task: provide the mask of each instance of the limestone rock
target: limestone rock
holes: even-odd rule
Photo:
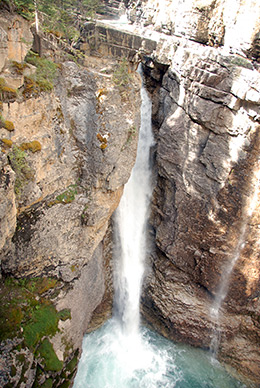
[[[260,7],[259,2],[255,0],[238,2],[235,0],[184,0],[173,1],[167,0],[143,0],[136,5],[134,1],[129,1],[129,19],[133,22],[139,22],[153,29],[170,35],[174,35],[182,37],[215,47],[224,46],[227,52],[230,50],[239,54],[252,56],[258,58],[257,39],[259,32],[260,24],[259,26]]]
[[[53,372],[51,376],[62,384],[69,375],[75,374],[75,368],[69,373],[66,368],[79,353],[83,336],[87,329],[93,313],[103,300],[107,301],[107,308],[99,322],[103,321],[112,310],[111,297],[105,289],[111,276],[110,263],[111,253],[105,241],[111,217],[119,203],[124,185],[129,178],[135,160],[140,120],[140,76],[134,74],[130,76],[128,86],[120,88],[112,80],[113,71],[116,67],[116,62],[99,59],[89,60],[88,69],[79,67],[73,62],[63,63],[54,91],[49,94],[44,93],[39,96],[3,104],[3,117],[13,123],[15,129],[9,133],[5,127],[0,129],[1,139],[6,139],[10,142],[1,142],[1,174],[0,189],[2,198],[0,207],[1,247],[1,269],[5,277],[10,275],[19,278],[51,278],[59,279],[58,295],[51,300],[58,310],[69,309],[72,318],[59,322],[59,332],[50,340],[56,354],[64,364],[64,374]],[[28,370],[28,387],[32,386],[35,380],[36,365],[44,366],[39,357],[33,358]],[[8,359],[5,363],[6,367],[6,379],[10,381],[10,375],[13,361]],[[21,150],[22,144],[35,144],[39,145],[34,153],[31,148]],[[50,377],[50,373],[44,371],[40,378],[41,385]],[[105,66],[109,67],[111,72],[108,77],[99,71]],[[15,161],[20,160],[15,168]]]
[[[8,13],[8,17],[2,13],[0,16],[0,73],[8,60],[14,60],[12,61],[22,62],[28,50],[32,43],[33,38],[30,29],[30,23],[23,18],[17,15],[13,15]]]
[[[227,267],[239,248],[240,257],[230,279],[228,294],[220,311],[220,323],[217,329],[222,333],[218,357],[233,366],[252,381],[258,381],[260,376],[259,362],[260,356],[257,341],[259,337],[259,271],[258,237],[259,161],[259,73],[244,62],[239,62],[235,56],[221,56],[218,50],[202,47],[194,43],[180,41],[173,51],[170,37],[168,55],[167,44],[158,44],[155,56],[157,63],[167,57],[169,69],[163,77],[161,89],[155,88],[151,89],[154,94],[154,121],[158,143],[156,156],[157,182],[153,195],[151,221],[155,234],[156,248],[152,255],[153,272],[146,281],[142,299],[144,318],[165,335],[175,340],[188,342],[196,346],[209,347],[215,329],[211,311],[214,299]],[[248,352],[243,350],[247,341],[251,354],[246,363]]]
[[[87,264],[96,248],[104,236],[108,221],[119,202],[123,185],[129,177],[134,160],[137,140],[137,129],[139,125],[139,114],[133,115],[140,83],[135,81],[133,88],[129,90],[128,99],[122,105],[120,94],[113,86],[106,87],[104,78],[95,79],[88,71],[79,71],[76,63],[63,64],[62,81],[57,88],[57,96],[52,95],[11,104],[9,109],[4,103],[3,115],[14,122],[15,129],[11,137],[13,143],[19,145],[25,141],[37,140],[41,145],[41,151],[33,153],[27,150],[26,159],[29,165],[33,166],[33,174],[17,198],[21,213],[18,219],[18,227],[14,236],[12,246],[8,245],[4,248],[3,265],[4,270],[20,276],[39,276],[46,271],[52,276],[61,276],[64,280],[69,281],[78,275],[83,265]],[[107,134],[106,149],[102,150],[98,135],[104,138]],[[97,84],[102,82],[104,96],[97,96],[100,91]],[[122,106],[122,114],[118,116],[118,107],[121,102]],[[6,136],[6,130],[2,129],[3,136]],[[72,267],[78,270],[72,271]]]
[[[0,186],[1,203],[0,204],[0,214],[2,215],[1,219],[0,230],[0,249],[2,249],[6,241],[10,241],[14,233],[16,226],[16,208],[14,188],[14,173],[10,166],[6,157],[6,155],[1,155],[0,160],[1,165]]]

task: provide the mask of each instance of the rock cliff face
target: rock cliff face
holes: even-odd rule
[[[22,71],[28,69],[23,60],[32,43],[32,37],[28,24],[18,17],[3,15],[2,33],[1,112],[0,204],[1,234],[0,238],[2,278],[0,290],[3,302],[1,324],[2,333],[0,386],[38,386],[52,382],[57,386],[68,384],[75,372],[76,363],[83,336],[87,329],[94,311],[105,295],[103,318],[111,313],[111,284],[110,243],[106,242],[110,233],[109,221],[120,200],[123,186],[128,179],[135,159],[140,111],[140,80],[138,75],[128,73],[127,65],[120,69],[120,75],[128,78],[128,86],[122,86],[116,74],[118,66],[113,60],[86,58],[85,66],[79,66],[73,62],[64,62],[58,66],[54,89],[48,93],[30,89]],[[43,53],[50,57],[55,50],[49,44],[48,48],[42,47]],[[10,86],[10,78],[15,79],[20,88],[16,90]],[[32,65],[28,65],[31,73],[36,72]],[[27,40],[27,51],[22,45]],[[54,358],[48,363],[49,356]],[[22,48],[19,52],[14,47]],[[12,56],[15,51],[19,56]],[[14,73],[14,67],[19,70]]]
[[[153,274],[147,280],[143,295],[142,302],[145,319],[170,338],[190,343],[196,346],[210,347],[215,331],[221,331],[219,358],[234,366],[243,374],[257,382],[260,378],[259,327],[260,306],[259,297],[260,284],[259,261],[259,152],[260,73],[247,60],[233,55],[227,56],[221,55],[218,50],[207,48],[193,42],[184,42],[172,37],[158,44],[153,63],[147,62],[146,70],[154,100],[153,120],[157,138],[156,167],[158,176],[153,198],[151,220],[155,235],[156,248],[152,255]],[[229,266],[235,255],[239,256],[230,279],[226,279],[228,291],[220,310],[219,325],[215,326],[212,308]],[[164,75],[156,66],[156,62],[170,66]]]
[[[129,9],[128,13],[131,20],[153,28],[157,31],[163,32],[170,35],[175,35],[204,44],[217,47],[224,45],[228,51],[231,47],[233,52],[247,54],[256,59],[259,55],[259,41],[260,24],[259,20],[260,8],[259,2],[255,0],[244,1],[228,0],[179,0],[175,1],[167,0],[143,0],[138,2],[129,1],[128,5]]]
[[[159,2],[149,0],[129,9],[131,18],[166,34],[160,36],[153,54],[140,50],[149,89],[153,99],[153,122],[157,145],[155,152],[155,185],[150,222],[155,244],[151,257],[152,270],[146,278],[142,298],[143,319],[169,338],[208,348],[214,336],[220,334],[219,357],[257,384],[260,378],[260,356],[259,349],[260,323],[259,220],[259,174],[260,78],[257,65],[245,57],[259,61],[259,6],[256,1],[242,2],[234,9],[228,0],[181,2]],[[33,40],[28,23],[16,16],[1,15],[0,43],[1,139],[0,174],[0,254],[2,273],[0,291],[4,307],[1,311],[0,325],[5,329],[1,344],[1,386],[68,386],[74,375],[83,333],[98,326],[111,312],[112,285],[111,216],[119,202],[123,187],[134,163],[139,123],[139,77],[129,74],[124,62],[118,67],[114,60],[87,56],[82,67],[64,60],[66,56],[54,38],[52,42],[42,38],[42,51],[49,58],[60,62],[53,90],[48,93],[33,89],[26,78],[37,71],[33,65],[20,66]],[[230,263],[237,257],[230,278],[226,277],[227,295],[219,310],[218,323],[211,310]],[[250,15],[252,22],[245,32],[243,17]],[[230,54],[230,47],[235,52],[243,55]],[[215,48],[224,45],[224,50]]]

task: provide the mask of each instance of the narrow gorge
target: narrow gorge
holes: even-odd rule
[[[115,225],[114,215],[135,164],[140,123],[141,79],[136,67],[141,63],[145,85],[152,102],[152,127],[155,141],[151,151],[153,189],[148,224],[149,246],[145,260],[146,266],[140,300],[142,323],[175,343],[187,344],[211,351],[230,373],[248,387],[258,387],[260,383],[260,234],[259,190],[260,168],[260,5],[258,1],[208,0],[103,1],[103,7],[97,9],[96,19],[82,17],[82,10],[73,11],[73,18],[77,18],[78,36],[66,39],[53,28],[43,28],[44,13],[39,2],[39,32],[33,20],[26,19],[14,0],[0,2],[0,190],[1,330],[0,387],[72,387],[82,350],[83,335],[102,326],[112,315],[114,291],[113,273],[115,260],[113,253]]]

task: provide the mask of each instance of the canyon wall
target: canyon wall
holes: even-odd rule
[[[37,78],[32,78],[39,69],[23,60],[34,40],[29,23],[20,17],[9,13],[1,15],[1,101],[1,121],[0,136],[1,156],[0,181],[1,203],[0,207],[1,231],[0,243],[1,273],[1,328],[0,385],[16,387],[47,386],[68,386],[75,373],[83,336],[87,329],[94,311],[103,302],[103,318],[111,314],[112,293],[111,282],[111,238],[110,217],[118,205],[124,185],[128,179],[135,160],[137,137],[140,120],[140,77],[136,74],[129,74],[127,64],[122,65],[118,74],[118,65],[116,61],[99,58],[86,58],[83,66],[66,60],[66,55],[57,44],[54,37],[52,42],[41,35],[42,51],[49,62],[43,62],[42,66],[50,66],[52,58],[64,57],[56,66],[56,77],[48,91],[42,90]],[[127,80],[127,85],[122,85],[120,76]]]
[[[260,361],[259,342],[260,328],[259,215],[259,184],[260,74],[248,59],[233,55],[224,55],[214,48],[210,48],[174,37],[159,41],[152,59],[145,60],[145,68],[149,88],[153,96],[153,120],[157,143],[155,167],[157,179],[152,202],[151,224],[155,238],[155,247],[151,257],[152,273],[147,277],[142,298],[142,308],[145,319],[167,337],[194,345],[209,348],[216,331],[221,335],[218,357],[257,383],[260,378]],[[228,292],[220,311],[219,321],[217,326],[212,311],[214,302],[229,266],[235,255],[240,256],[230,278],[226,279]]]
[[[146,278],[142,298],[142,310],[145,321],[171,339],[209,348],[215,332],[222,334],[218,357],[257,385],[260,378],[259,336],[260,332],[259,273],[259,213],[258,209],[260,100],[259,55],[259,5],[252,0],[249,5],[242,1],[236,9],[230,8],[232,1],[200,1],[186,2],[159,2],[149,0],[128,8],[128,12],[137,29],[140,20],[139,34],[106,32],[107,43],[95,38],[100,47],[90,47],[84,33],[78,47],[87,55],[79,57],[81,65],[69,61],[68,49],[54,36],[41,35],[42,51],[47,58],[58,62],[56,78],[48,93],[29,81],[38,69],[23,60],[34,42],[29,23],[16,15],[2,14],[0,35],[1,71],[1,102],[0,251],[2,275],[0,291],[3,302],[0,323],[5,337],[1,337],[0,379],[2,386],[69,386],[75,374],[83,334],[99,325],[111,314],[112,294],[112,227],[110,219],[119,202],[123,186],[128,179],[135,159],[139,123],[140,81],[138,76],[130,73],[125,59],[119,67],[114,57],[130,52],[134,61],[139,53],[145,70],[147,86],[153,98],[153,123],[156,141],[154,172],[155,185],[150,222],[150,229],[155,241],[149,265],[152,269]],[[227,296],[220,310],[217,326],[212,313],[212,307],[228,265],[238,253],[239,258],[230,279]],[[149,53],[142,47],[126,47],[126,41],[136,41],[147,32]],[[55,371],[46,357],[46,347],[55,362]],[[252,21],[245,31],[243,14]],[[110,50],[110,44],[119,46],[120,50]],[[154,41],[153,30],[159,32]]]

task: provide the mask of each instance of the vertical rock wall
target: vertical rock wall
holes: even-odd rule
[[[167,64],[169,68],[162,79],[162,87],[158,87],[159,72],[155,65],[146,67],[146,73],[155,80],[150,84],[154,95],[154,107],[153,116],[157,140],[156,167],[159,175],[153,197],[151,223],[155,232],[156,248],[152,256],[153,273],[147,283],[143,295],[142,303],[145,318],[165,335],[175,340],[187,342],[197,346],[209,347],[216,327],[211,312],[212,305],[227,267],[239,248],[240,257],[229,281],[228,295],[220,311],[220,324],[221,338],[219,357],[256,382],[260,379],[259,326],[260,309],[259,234],[259,153],[260,74],[250,62],[235,56],[224,56],[219,54],[218,50],[207,48],[195,43],[179,41],[175,38],[170,39],[158,45],[155,59],[157,63]]]

